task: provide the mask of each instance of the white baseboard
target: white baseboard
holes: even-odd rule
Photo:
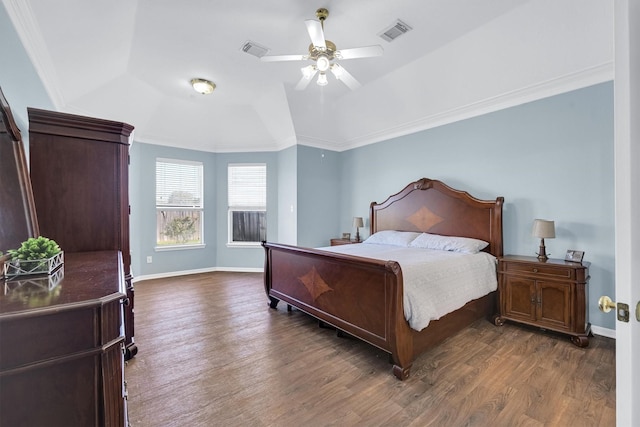
[[[178,271],[154,274],[144,275],[138,276],[134,276],[133,283],[148,280],[163,278],[175,277],[196,274],[220,271],[233,272],[241,272],[262,273],[264,268],[251,268],[229,267],[213,267],[211,268],[199,269]]]
[[[597,335],[615,339],[616,337],[616,332],[614,329],[610,329],[592,325],[591,329],[594,335]]]

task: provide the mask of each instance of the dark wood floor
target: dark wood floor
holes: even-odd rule
[[[284,303],[275,311],[268,308],[260,274],[217,272],[140,282],[135,285],[135,337],[140,353],[125,368],[129,397],[129,418],[132,426],[562,426],[615,426],[615,342],[608,338],[594,337],[586,349],[575,347],[565,338],[510,324],[499,328],[482,319],[417,359],[407,382],[398,381],[392,374],[386,353],[354,339],[340,338],[331,330],[318,328],[315,321],[299,311],[287,312]]]

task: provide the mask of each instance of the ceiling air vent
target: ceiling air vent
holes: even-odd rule
[[[394,40],[398,37],[413,29],[410,26],[398,19],[397,21],[388,28],[379,34],[381,38],[388,42],[390,42]]]
[[[263,46],[262,46],[255,42],[251,41],[246,41],[240,49],[244,52],[257,57],[260,58],[266,54],[270,50]]]

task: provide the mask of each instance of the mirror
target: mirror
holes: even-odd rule
[[[4,261],[8,249],[17,249],[22,242],[30,237],[35,237],[39,235],[36,213],[21,133],[16,124],[10,107],[0,87],[0,238],[0,250],[4,255],[0,257]]]

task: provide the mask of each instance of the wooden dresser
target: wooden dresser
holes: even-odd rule
[[[572,343],[581,347],[588,346],[591,329],[587,314],[589,263],[576,263],[555,259],[549,259],[543,262],[534,257],[508,255],[499,259],[498,269],[499,283],[499,314],[495,319],[495,325],[501,325],[507,320],[523,323],[570,335]]]
[[[29,146],[31,183],[37,214],[40,235],[54,239],[66,253],[90,251],[117,250],[122,253],[127,296],[129,304],[125,309],[125,359],[132,357],[137,353],[134,337],[134,288],[132,283],[129,232],[128,170],[129,164],[129,147],[133,126],[123,123],[44,110],[28,108],[29,122]]]
[[[0,426],[127,426],[124,381],[124,352],[123,303],[127,300],[121,253],[116,251],[65,253],[65,264],[52,276],[20,277],[21,280],[1,281],[4,288],[0,295]]]

